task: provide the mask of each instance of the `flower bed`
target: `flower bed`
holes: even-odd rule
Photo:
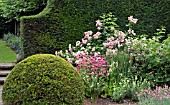
[[[169,62],[169,52],[170,48],[169,37],[161,43],[161,39],[165,34],[165,28],[163,27],[156,32],[153,36],[145,35],[139,35],[133,30],[133,26],[139,21],[132,16],[128,17],[127,31],[123,31],[116,22],[117,18],[115,18],[110,12],[109,14],[105,14],[100,17],[96,22],[97,32],[93,33],[92,31],[88,31],[84,33],[84,36],[81,41],[77,41],[75,46],[69,45],[69,49],[64,52],[62,51],[55,51],[56,55],[59,55],[66,59],[75,66],[82,76],[84,80],[85,85],[85,93],[86,97],[90,97],[94,103],[98,97],[109,98],[114,101],[120,101],[126,98],[133,100],[138,100],[138,95],[137,97],[136,92],[140,92],[141,90],[146,88],[153,87],[156,85],[162,85],[170,83],[169,69],[170,60]]]

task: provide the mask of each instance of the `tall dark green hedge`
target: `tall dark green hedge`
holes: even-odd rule
[[[139,34],[153,34],[157,28],[163,25],[167,27],[167,29],[170,33],[170,0],[114,0],[48,0],[47,6],[40,14],[33,16],[21,17],[21,33],[24,38],[24,52],[25,56],[31,55],[37,53],[54,53],[55,50],[66,49],[69,43],[75,43],[76,40],[80,40],[82,37],[84,32],[90,30],[95,31],[95,22],[102,13],[106,13],[111,12],[118,18],[118,23],[123,29],[127,21],[127,17],[131,15],[139,19],[138,23],[135,27],[135,31]]]

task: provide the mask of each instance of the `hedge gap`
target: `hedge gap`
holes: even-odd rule
[[[54,54],[55,50],[65,50],[68,46],[69,42],[70,43],[74,44],[76,40],[80,40],[82,37],[84,32],[90,30],[95,31],[96,27],[95,26],[95,22],[102,13],[106,13],[111,12],[118,18],[118,24],[121,24],[122,29],[127,22],[127,18],[131,15],[139,19],[138,23],[135,27],[135,30],[139,36],[139,34],[153,34],[157,28],[163,25],[167,27],[167,31],[170,32],[170,0],[113,0],[48,0],[46,8],[40,13],[38,15],[21,17],[21,29],[20,27],[21,34],[24,38],[23,43],[25,57],[33,54],[40,53],[50,53]]]

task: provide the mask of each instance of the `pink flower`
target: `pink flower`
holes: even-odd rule
[[[133,19],[132,22],[136,24],[138,20],[139,19]]]
[[[160,97],[160,101],[164,100],[163,99],[163,97]]]
[[[133,16],[131,16],[129,17],[128,18],[129,21],[133,20]]]
[[[66,51],[64,52],[68,54],[68,50],[64,50]]]
[[[127,46],[130,45],[131,41],[130,43],[130,39],[124,39],[127,41],[125,43]]]
[[[133,23],[136,24],[138,20],[138,19],[133,18],[133,16],[129,16],[131,17],[128,17],[128,20]]]
[[[170,94],[169,95],[168,93],[167,98],[170,98]]]
[[[102,34],[99,32],[98,32],[92,36],[95,38],[93,39],[97,39],[99,36],[100,35]]]
[[[105,47],[108,47],[109,45],[109,43],[103,43],[104,48]]]
[[[95,51],[95,47],[93,47],[92,49],[93,53]]]
[[[169,88],[166,84],[164,87],[165,90],[168,90]]]
[[[87,40],[82,39],[82,43],[85,44],[87,43]]]
[[[90,34],[91,36],[93,32],[92,31],[88,31],[83,33],[85,34],[84,39],[88,38],[86,39],[90,40],[91,38]]]
[[[102,28],[98,27],[97,26],[97,30],[100,30]]]
[[[115,56],[116,55],[117,49],[113,49],[112,52]]]
[[[131,34],[131,30],[129,28],[128,33],[129,34]]]
[[[120,30],[118,34],[120,35],[118,36],[124,37],[127,35],[123,32],[121,31]]]
[[[132,35],[136,36],[136,32],[135,34],[134,30],[131,31]]]
[[[88,41],[89,40],[93,37],[88,36],[90,37],[87,37]]]
[[[86,31],[88,32],[84,32],[85,36],[93,35],[91,34],[94,32],[90,31]]]
[[[102,22],[101,24],[100,20],[97,20],[96,22],[96,26],[102,27],[100,26],[102,26]]]
[[[71,64],[73,60],[72,59],[72,58],[67,57],[67,59]]]

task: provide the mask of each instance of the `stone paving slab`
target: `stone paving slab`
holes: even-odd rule
[[[0,63],[0,68],[10,68],[15,66],[17,64],[15,63]]]
[[[1,84],[0,87],[0,105],[3,105],[2,100],[2,90],[3,86]]]

